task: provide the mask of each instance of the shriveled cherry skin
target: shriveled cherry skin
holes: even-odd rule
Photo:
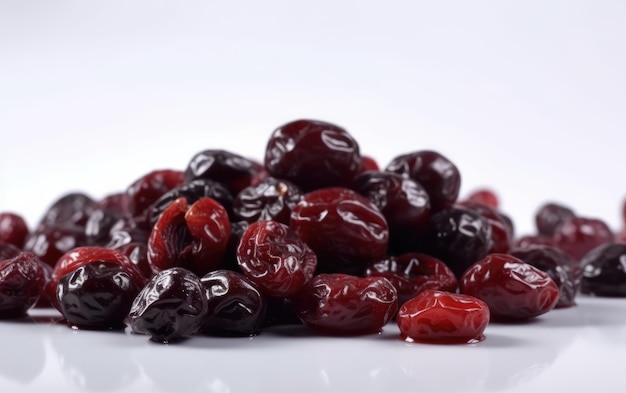
[[[491,226],[486,218],[477,212],[464,208],[457,207],[441,211],[431,217],[429,232],[427,238],[427,253],[441,260],[459,277],[463,274],[468,267],[485,256],[491,246]]]
[[[336,187],[321,189],[305,194],[303,198],[294,208],[291,216],[290,225],[299,237],[311,247],[318,257],[318,268],[323,272],[339,272],[357,274],[361,274],[368,263],[380,259],[385,255],[388,244],[389,232],[387,222],[378,208],[364,197],[349,189]]]
[[[559,299],[555,307],[557,308],[568,307],[575,305],[575,298],[580,289],[581,275],[582,272],[577,262],[563,252],[556,248],[548,246],[542,246],[537,245],[521,248],[517,248],[511,251],[511,255],[549,274],[559,288]]]
[[[400,255],[388,257],[369,265],[365,273],[366,276],[381,276],[386,278],[393,284],[397,291],[399,304],[402,304],[426,290],[430,289],[451,292],[455,292],[458,286],[458,282],[454,273],[441,261],[433,257],[424,254],[414,253],[408,253]]]
[[[18,318],[26,315],[28,310],[34,306],[43,290],[44,280],[43,270],[41,261],[33,254],[28,252],[21,252],[17,255],[7,259],[0,260],[0,319]]]
[[[66,225],[49,226],[45,225],[41,225],[28,237],[23,250],[31,252],[47,264],[54,266],[60,257],[65,253],[77,247],[86,246],[88,242],[85,233],[84,226]]]
[[[29,233],[28,226],[22,216],[9,212],[2,212],[0,215],[0,242],[10,243],[20,248],[22,248]]]
[[[508,253],[512,246],[514,239],[514,230],[512,221],[503,213],[496,209],[483,204],[468,201],[459,203],[460,206],[474,211],[486,218],[491,228],[491,237],[490,241],[491,245],[487,253]]]
[[[207,274],[200,279],[205,288],[208,300],[208,311],[201,328],[202,334],[225,336],[249,336],[259,334],[266,316],[267,304],[265,298],[254,283],[242,274],[227,270],[217,270]]]
[[[494,319],[505,321],[510,320],[522,320],[532,318],[543,314],[553,309],[559,300],[559,289],[557,285],[548,274],[508,254],[489,254],[469,268],[460,279],[460,292],[483,300],[489,307],[491,315]]]
[[[235,195],[245,188],[251,185],[263,168],[254,161],[229,151],[209,149],[200,152],[194,155],[190,161],[185,171],[185,179],[187,183],[200,179],[212,180],[221,183],[229,190],[231,194]]]
[[[230,218],[233,217],[233,196],[229,190],[222,184],[212,180],[206,179],[198,179],[184,184],[165,193],[152,205],[149,220],[152,226],[156,223],[163,211],[177,199],[181,197],[185,198],[188,204],[191,205],[203,197],[207,197],[217,200],[226,210]]]
[[[148,248],[146,243],[140,242],[132,242],[123,245],[116,248],[116,250],[127,256],[130,261],[148,281],[155,274],[148,260],[147,254]]]
[[[179,267],[175,267],[158,272],[140,292],[134,300],[128,316],[127,321],[133,332],[149,335],[151,340],[166,343],[183,339],[197,333],[206,317],[208,309],[208,301],[205,288],[198,277],[189,270]]]
[[[75,192],[64,195],[55,201],[48,209],[42,218],[38,226],[69,226],[84,227],[90,212],[93,209],[95,202],[90,196],[80,192]]]
[[[532,246],[543,246],[556,247],[554,240],[550,237],[539,235],[525,235],[516,240],[513,248],[522,248]]]
[[[240,269],[248,278],[258,285],[263,292],[269,296],[284,297],[289,297],[293,295],[314,276],[317,265],[317,256],[302,239],[290,227],[275,221],[258,221],[250,225],[243,235],[237,250],[237,258]]]
[[[151,206],[155,202],[165,193],[183,184],[185,179],[183,172],[176,170],[164,169],[152,171],[144,175],[135,181],[127,188],[126,192],[128,199],[128,209],[133,216],[139,216],[144,214]]]
[[[226,210],[215,200],[211,198],[201,198],[189,207],[185,198],[181,197],[174,201],[162,214],[152,230],[148,243],[148,259],[154,271],[158,271],[177,266],[184,267],[199,275],[203,275],[219,266],[225,251],[230,234],[230,223]]]
[[[334,335],[355,335],[377,333],[383,328],[396,313],[398,306],[397,292],[393,285],[384,277],[359,277],[343,274],[319,274],[307,283],[294,299],[294,310],[303,323],[312,329],[323,334]]]
[[[550,237],[554,235],[556,229],[565,222],[575,217],[576,215],[572,209],[559,203],[550,202],[541,206],[537,211],[535,215],[535,222],[537,229],[539,235],[547,236]]]
[[[497,195],[493,190],[489,189],[476,189],[469,194],[465,199],[465,201],[473,203],[477,203],[494,209],[498,209],[499,205],[499,199]]]
[[[385,169],[385,171],[401,174],[410,178],[417,182],[425,188],[430,198],[431,207],[433,212],[437,212],[441,210],[452,206],[457,199],[459,194],[461,179],[460,173],[457,167],[447,158],[441,154],[434,151],[425,150],[423,151],[417,151],[398,156],[391,161]]]
[[[606,243],[612,243],[614,239],[612,231],[604,221],[594,218],[580,217],[576,217],[566,221],[556,229],[553,238],[557,247],[562,250],[576,260],[579,261],[590,251],[596,247]]]
[[[124,327],[124,320],[128,313],[132,303],[139,290],[130,274],[119,264],[96,261],[84,264],[61,278],[57,287],[57,299],[61,312],[70,326],[87,329],[116,329]]]
[[[426,290],[408,301],[400,307],[396,317],[396,321],[403,339],[412,342],[443,343],[471,343],[482,340],[484,331],[490,320],[489,308],[486,303],[477,298],[467,295],[435,290]]]
[[[85,228],[86,241],[88,245],[95,246],[106,246],[111,240],[111,230],[121,221],[128,220],[130,216],[113,211],[99,208],[93,210],[89,216]]]
[[[626,244],[618,243],[608,243],[595,248],[585,255],[581,262],[582,275],[581,284],[581,292],[585,294],[609,297],[626,297],[626,267],[623,265],[626,260]]]
[[[236,196],[233,203],[233,209],[234,213],[237,218],[251,223],[256,221],[271,220],[280,222],[284,224],[289,224],[291,212],[294,206],[301,200],[303,195],[299,188],[294,184],[285,180],[281,180],[271,177],[269,177],[255,185],[247,187]]]
[[[250,224],[245,221],[236,221],[230,223],[230,234],[224,255],[222,262],[219,267],[225,269],[238,272],[242,272],[238,264],[236,253],[240,242],[243,235],[249,226]]]
[[[271,135],[265,151],[265,166],[269,174],[274,177],[290,181],[306,192],[325,187],[347,187],[354,176],[359,173],[361,165],[361,158],[358,144],[355,140],[345,129],[333,124],[316,120],[296,120],[277,128]]]

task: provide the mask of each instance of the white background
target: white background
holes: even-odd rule
[[[514,218],[521,234],[533,231],[533,212],[548,199],[571,205],[579,214],[603,218],[615,229],[622,227],[620,209],[626,190],[624,183],[626,136],[626,3],[619,1],[245,1],[104,1],[4,1],[0,5],[0,209],[21,212],[32,226],[52,201],[68,190],[83,190],[96,198],[126,188],[133,180],[155,168],[184,168],[193,154],[206,148],[223,148],[262,159],[267,138],[274,128],[300,117],[315,118],[343,125],[359,142],[363,153],[374,156],[384,167],[394,155],[421,149],[437,149],[457,164],[463,176],[462,195],[482,185],[492,187],[500,194],[503,209]]]

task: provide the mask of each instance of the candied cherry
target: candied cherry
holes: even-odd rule
[[[543,205],[539,208],[535,215],[535,221],[538,232],[539,235],[552,237],[558,227],[567,221],[574,218],[576,216],[573,210],[559,203],[550,202]]]
[[[34,254],[27,252],[20,252],[16,255],[5,259],[0,259],[0,319],[15,318],[26,316],[28,310],[34,306],[43,291],[44,281],[44,275],[41,261]],[[11,255],[7,253],[4,255]]]
[[[511,255],[505,254],[489,254],[470,267],[463,275],[460,280],[460,292],[481,299],[488,305],[493,318],[501,320],[522,320],[532,318],[543,314],[553,309],[559,300],[559,288],[547,273],[532,266]]]
[[[575,305],[575,298],[580,288],[581,270],[577,263],[565,253],[556,248],[547,246],[534,246],[514,249],[510,254],[515,257],[547,273],[552,278],[559,288],[559,299],[555,307],[559,308],[568,307]]]
[[[302,193],[298,187],[292,183],[284,180],[280,180],[272,177],[268,177],[255,185],[247,187],[238,194],[234,199],[233,208],[234,213],[237,218],[251,223],[256,221],[271,220],[280,222],[284,224],[289,224],[290,217],[292,209],[302,198]]]
[[[240,269],[251,280],[256,283],[266,295],[280,297],[288,297],[293,295],[308,281],[313,277],[317,266],[317,258],[315,254],[303,240],[289,227],[276,221],[258,221],[250,225],[241,238],[237,251],[237,258]]]
[[[31,252],[47,264],[54,266],[60,257],[65,253],[75,248],[87,245],[87,238],[83,227],[66,225],[62,226],[51,226],[41,225],[28,237],[23,250]]]
[[[582,217],[576,217],[566,221],[556,228],[553,239],[557,247],[569,255],[577,261],[580,261],[585,254],[598,246],[607,243],[612,243],[614,238],[611,230],[606,223],[599,219]]]
[[[84,227],[90,213],[94,207],[95,201],[89,196],[80,192],[75,192],[64,195],[55,201],[48,209],[42,218],[38,226],[44,226],[48,227],[59,226],[69,226]]]
[[[457,290],[458,282],[454,273],[441,261],[433,257],[424,254],[414,253],[407,253],[401,255],[388,257],[369,265],[365,273],[366,276],[381,276],[387,278],[394,286],[398,293],[398,303],[402,304],[424,291],[429,289],[453,292]]]
[[[385,255],[388,244],[389,231],[387,222],[379,209],[366,198],[349,189],[336,187],[321,189],[305,194],[303,198],[294,208],[291,216],[290,225],[299,237],[311,247],[318,257],[318,267],[325,272],[337,272],[361,274],[368,263],[380,259]]]
[[[307,283],[294,299],[294,310],[303,323],[312,329],[323,334],[334,335],[353,335],[377,333],[387,324],[397,311],[398,305],[397,291],[391,283],[384,277],[359,277],[343,274],[319,274]]]
[[[581,262],[582,275],[581,284],[581,292],[585,294],[609,297],[626,297],[626,244],[618,243],[608,243],[595,248],[585,255]]]
[[[487,253],[508,253],[510,250],[513,243],[514,235],[514,230],[512,221],[503,213],[496,209],[483,204],[468,201],[458,204],[461,206],[475,211],[487,219],[491,229],[490,247]]]
[[[489,189],[478,189],[471,192],[465,199],[466,202],[474,203],[479,204],[495,209],[499,209],[499,199],[497,195],[493,190]]]
[[[141,291],[134,300],[127,318],[127,322],[134,333],[147,334],[154,341],[166,343],[179,340],[197,334],[207,314],[208,301],[205,287],[197,276],[189,270],[179,267],[175,267],[158,272]]]
[[[0,242],[10,243],[20,248],[22,248],[29,233],[28,227],[23,217],[17,214],[9,212],[0,213]]]
[[[189,207],[184,197],[180,197],[167,207],[153,228],[148,241],[148,259],[154,270],[158,271],[177,266],[186,268],[199,275],[203,275],[216,268],[220,265],[230,236],[230,222],[226,211],[216,200],[206,197],[198,200]]]
[[[185,179],[183,172],[177,170],[165,169],[152,171],[136,180],[127,188],[126,192],[128,199],[128,209],[133,216],[142,216],[151,206],[155,202],[165,193],[183,184]]]
[[[358,144],[355,140],[345,129],[330,123],[314,120],[298,120],[286,124],[276,129],[269,138],[265,153],[265,166],[269,174],[274,177],[290,181],[306,192],[321,188],[332,187],[347,187],[354,176],[358,174],[361,167],[361,158]]]
[[[473,210],[465,208],[455,207],[437,213],[431,217],[428,239],[428,253],[441,260],[454,272],[457,277],[461,276],[468,267],[485,256],[491,246],[491,226],[485,217]]]
[[[208,299],[207,314],[200,329],[203,334],[226,336],[247,336],[256,335],[260,331],[266,315],[267,305],[265,298],[256,285],[243,274],[227,270],[217,270],[207,274],[200,279],[205,288]]]
[[[263,167],[254,161],[231,152],[223,150],[204,150],[194,155],[190,161],[185,171],[185,178],[187,183],[200,179],[212,180],[220,183],[225,186],[232,195],[235,195],[258,179],[262,177]]]
[[[431,205],[433,212],[437,212],[443,209],[451,207],[458,197],[461,181],[461,177],[458,168],[447,158],[438,152],[425,150],[426,151],[418,151],[398,156],[392,160],[386,168],[385,171],[401,174],[412,179],[425,188],[429,196]]]
[[[98,262],[90,262],[80,266],[61,278],[57,287],[57,301],[61,312],[70,326],[79,328],[94,329],[112,329],[124,327],[124,320],[130,309],[132,303],[139,290],[133,278],[124,267],[116,263]]]
[[[130,242],[115,248],[118,251],[127,256],[129,260],[143,276],[144,278],[149,279],[156,273],[152,270],[152,267],[148,259],[147,254],[148,248],[146,243],[140,242]]]
[[[402,337],[405,341],[414,342],[437,343],[473,343],[484,340],[483,333],[490,320],[489,308],[485,302],[473,296],[429,289],[422,292],[405,303],[399,308],[396,319]]]

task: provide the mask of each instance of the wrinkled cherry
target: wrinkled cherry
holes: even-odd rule
[[[185,171],[185,178],[187,183],[200,179],[212,180],[221,183],[229,190],[232,195],[235,195],[245,188],[251,185],[261,174],[263,167],[259,165],[254,161],[231,152],[223,150],[205,150],[194,155],[188,165]]]
[[[57,287],[57,299],[60,310],[70,326],[89,329],[97,329],[124,328],[124,320],[130,309],[132,303],[139,290],[130,274],[120,264],[97,261],[84,264],[61,278]]]
[[[424,254],[414,253],[407,253],[397,256],[389,257],[369,265],[365,273],[366,276],[381,276],[387,278],[397,290],[399,304],[402,304],[424,291],[430,289],[451,292],[456,292],[458,283],[457,279],[453,272],[441,261],[433,257]]]
[[[316,120],[298,120],[286,124],[275,130],[270,137],[265,152],[265,166],[269,174],[274,177],[291,181],[306,192],[325,187],[347,187],[354,176],[359,173],[361,166],[361,158],[358,144],[346,130],[336,125]]]
[[[461,180],[460,174],[457,168],[450,160],[439,153],[434,151],[417,151],[410,153],[398,156],[392,160],[390,164],[386,167],[385,171],[402,174],[412,179],[424,187],[429,196],[431,205],[433,212],[437,212],[443,209],[450,207],[457,200],[460,188]]]
[[[508,254],[489,254],[469,268],[460,279],[460,292],[483,300],[489,307],[492,317],[501,320],[520,320],[536,317],[549,311],[555,307],[559,299],[559,288],[548,274]]]
[[[556,308],[567,307],[575,305],[575,298],[580,288],[581,270],[577,263],[570,257],[558,249],[547,246],[530,246],[513,250],[510,254],[515,257],[549,274],[559,288],[559,299]]]
[[[491,226],[486,218],[480,214],[472,210],[457,207],[441,211],[431,217],[428,239],[428,253],[440,259],[459,277],[463,274],[468,267],[486,255],[491,246]]]
[[[22,248],[29,233],[28,227],[24,219],[18,214],[8,212],[0,213],[0,242],[10,243],[20,248]]]
[[[325,272],[341,272],[361,274],[368,263],[382,258],[386,252],[389,234],[387,222],[378,208],[364,197],[351,190],[343,188],[325,188],[305,194],[303,198],[293,209],[290,224],[300,238],[309,245],[318,256],[318,267]]]
[[[34,306],[43,290],[44,280],[44,275],[40,260],[34,254],[27,252],[20,252],[19,254],[7,259],[0,259],[0,319],[15,318],[26,316],[28,310]]]
[[[246,188],[239,193],[235,198],[233,204],[233,209],[234,213],[237,218],[251,223],[256,221],[269,220],[277,221],[288,225],[292,209],[302,199],[302,193],[298,187],[292,183],[284,180],[280,180],[272,177],[268,177],[257,184]]]
[[[595,248],[587,254],[581,261],[582,276],[581,285],[581,292],[585,294],[600,296],[615,297],[626,297],[626,244],[616,243],[608,243]]]
[[[557,247],[578,261],[588,252],[600,245],[613,242],[613,233],[606,223],[599,219],[582,217],[576,217],[566,221],[558,227],[555,231],[553,239]]]
[[[66,226],[50,226],[40,225],[28,238],[23,250],[31,252],[47,264],[54,266],[60,257],[65,253],[75,248],[87,245],[87,238],[85,234],[84,227],[65,225]]]
[[[392,284],[384,277],[367,277],[363,278],[344,274],[319,274],[306,284],[294,300],[294,308],[296,313],[305,325],[318,332],[331,335],[352,335],[378,333],[396,313],[398,306],[397,292]]]
[[[126,191],[128,199],[128,209],[133,216],[140,216],[145,214],[146,210],[164,194],[169,191],[183,184],[185,179],[182,171],[166,169],[152,171],[138,179],[130,185]]]
[[[488,253],[508,253],[513,243],[514,235],[514,230],[512,222],[505,214],[496,209],[483,204],[468,201],[460,203],[461,206],[474,211],[486,218],[491,228],[490,249],[489,247]]]
[[[301,287],[313,277],[317,266],[317,258],[315,254],[303,240],[289,227],[276,221],[259,221],[251,224],[242,236],[237,252],[237,258],[240,269],[245,275],[258,285],[263,292],[270,296],[287,297],[294,295]]]
[[[575,214],[573,210],[565,206],[558,203],[546,203],[539,208],[535,215],[535,221],[537,229],[539,235],[550,237],[554,235],[556,229],[565,222],[575,217]]]
[[[396,320],[403,339],[410,342],[443,343],[474,343],[484,338],[483,333],[490,319],[490,313],[487,304],[478,298],[466,295],[434,290],[426,290],[402,305],[397,313]]]
[[[130,242],[114,249],[118,251],[127,256],[132,265],[134,265],[137,269],[147,280],[151,278],[155,273],[152,268],[148,260],[147,254],[148,248],[146,243],[140,242]]]
[[[48,227],[55,226],[69,226],[84,227],[90,213],[94,207],[95,201],[90,197],[83,193],[77,192],[64,195],[58,199],[47,209],[38,226],[44,226]]]
[[[207,314],[207,300],[206,290],[198,277],[193,273],[183,268],[177,267],[158,272],[135,298],[128,316],[127,321],[133,332],[148,335],[154,341],[166,343],[179,340],[197,334]]]
[[[250,336],[259,333],[265,318],[267,306],[265,298],[254,283],[242,274],[227,270],[217,270],[207,274],[200,279],[205,288],[208,299],[207,313],[201,328],[201,333],[209,335],[232,336]]]

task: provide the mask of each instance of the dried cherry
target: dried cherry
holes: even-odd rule
[[[20,248],[22,248],[29,233],[28,227],[23,217],[17,214],[9,212],[0,213],[0,242],[10,243]]]
[[[43,290],[44,280],[44,275],[41,261],[34,254],[27,252],[21,252],[12,257],[4,259],[0,259],[0,319],[16,318],[25,316],[28,310],[34,306]]]
[[[618,243],[608,243],[595,248],[585,255],[581,262],[582,275],[581,284],[581,292],[585,294],[610,297],[626,297],[626,244]]]
[[[281,180],[271,177],[269,177],[256,184],[248,187],[241,191],[235,198],[233,204],[233,209],[234,213],[237,218],[251,223],[257,221],[270,220],[280,222],[284,224],[289,224],[290,217],[292,209],[302,198],[302,193],[298,187],[294,184],[285,180]]]

